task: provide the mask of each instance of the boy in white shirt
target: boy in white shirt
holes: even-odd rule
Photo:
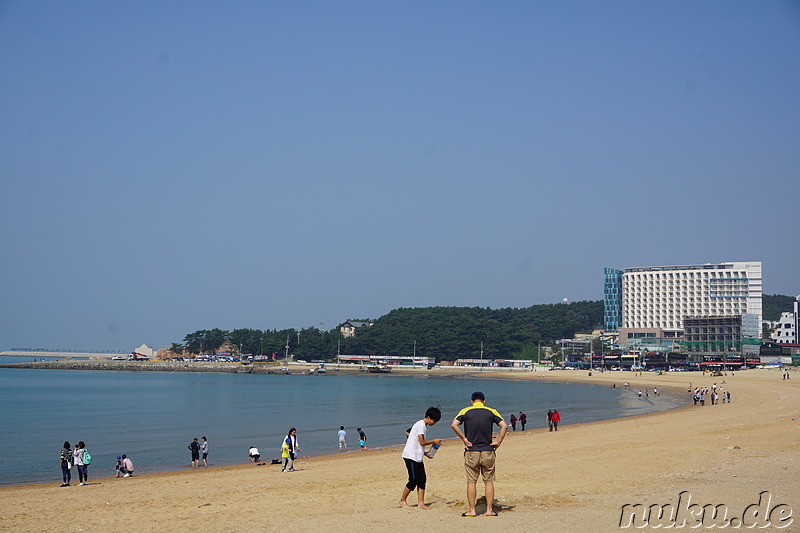
[[[411,429],[402,455],[410,478],[404,488],[399,504],[402,507],[408,507],[407,498],[416,487],[418,495],[418,509],[429,509],[424,502],[424,495],[426,484],[426,475],[423,460],[425,453],[423,447],[432,444],[441,445],[442,439],[425,440],[427,427],[436,424],[441,418],[441,411],[435,407],[430,407],[425,414],[425,418],[416,422]]]

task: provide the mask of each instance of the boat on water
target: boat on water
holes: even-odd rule
[[[370,373],[390,373],[391,369],[388,365],[384,364],[373,364],[367,367],[367,371]]]

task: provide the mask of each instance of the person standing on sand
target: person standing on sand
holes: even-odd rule
[[[200,446],[196,437],[195,437],[193,441],[188,445],[188,449],[190,450],[191,454],[191,460],[192,468],[196,468],[199,466],[200,452]]]
[[[559,413],[556,408],[555,410],[554,408],[552,415],[552,420],[554,431],[558,431],[558,425],[561,420],[561,418]]]
[[[87,466],[84,462],[85,444],[83,441],[79,441],[73,452],[74,463],[78,470],[79,478],[79,486],[83,486],[88,485],[88,470]]]
[[[546,418],[549,429],[549,431],[553,431],[552,412],[552,410],[548,410],[548,412]]]
[[[442,439],[426,440],[426,428],[435,424],[441,419],[441,411],[435,407],[430,407],[426,412],[424,418],[416,422],[412,427],[402,454],[408,473],[408,481],[403,490],[399,503],[400,507],[408,507],[407,498],[413,490],[417,488],[418,503],[417,508],[426,510],[431,508],[424,503],[424,494],[427,480],[423,461],[425,454],[423,447],[432,444],[440,447]]]
[[[525,413],[520,411],[518,419],[521,425],[521,430],[524,431],[526,426],[527,418]]]
[[[339,451],[347,451],[346,438],[346,431],[344,430],[344,426],[340,426],[340,429],[337,434],[338,436],[338,441]]]
[[[511,425],[512,431],[515,431],[516,427],[517,420],[516,416],[512,413],[510,416],[510,417],[509,421]]]
[[[476,391],[471,396],[472,405],[461,410],[452,422],[451,427],[465,445],[464,461],[467,477],[467,489],[468,511],[461,515],[465,517],[476,517],[477,482],[479,475],[483,478],[485,487],[486,509],[485,516],[498,516],[493,509],[496,449],[500,446],[507,432],[507,424],[496,410],[485,406],[485,396],[482,392]],[[496,442],[492,442],[492,430],[496,423],[500,428],[500,432],[497,438]],[[460,426],[464,425],[463,432]]]
[[[297,441],[296,432],[297,432],[296,428],[292,427],[284,438],[283,442],[286,442],[288,440],[289,445],[290,457],[293,463],[296,459],[298,454],[296,453],[300,451]]]
[[[202,438],[202,442],[200,446],[200,447],[202,454],[202,459],[205,467],[208,467],[207,457],[209,452],[209,447],[207,439],[204,435]]]
[[[69,442],[65,440],[60,456],[60,465],[62,472],[62,477],[63,481],[60,487],[70,486],[71,476],[71,470],[73,462],[73,452]]]

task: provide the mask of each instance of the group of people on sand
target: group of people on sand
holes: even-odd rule
[[[484,486],[486,506],[483,515],[494,518],[497,514],[493,506],[495,491],[494,485],[495,475],[496,451],[501,445],[508,431],[508,425],[498,411],[486,405],[485,395],[477,390],[471,396],[471,405],[458,412],[451,424],[451,428],[464,445],[464,466],[466,474],[467,510],[462,513],[461,517],[477,517],[477,482],[482,479]],[[409,507],[408,497],[415,489],[417,493],[417,508],[422,509],[430,509],[424,500],[427,478],[423,461],[425,457],[432,458],[442,443],[442,438],[427,439],[426,430],[441,420],[441,411],[435,407],[430,407],[425,413],[424,418],[416,422],[408,432],[408,436],[402,455],[408,475],[408,480],[403,489],[399,503],[400,507]],[[560,417],[557,411],[551,410],[548,414],[548,423],[553,423],[556,428]],[[498,436],[493,439],[493,432],[495,424],[500,430]],[[524,413],[520,412],[520,418],[512,415],[517,421],[526,420]],[[553,422],[553,414],[557,420]],[[426,451],[425,446],[431,447]]]
[[[451,424],[451,428],[464,445],[464,464],[466,475],[468,510],[462,513],[461,517],[477,517],[477,484],[479,479],[483,480],[484,485],[486,508],[483,514],[489,517],[498,516],[493,506],[495,491],[494,487],[496,454],[508,431],[508,425],[498,411],[487,406],[485,395],[477,390],[471,396],[471,405],[458,412]],[[408,507],[408,497],[416,488],[417,494],[417,508],[422,509],[430,509],[424,499],[427,478],[423,461],[425,457],[431,459],[442,444],[442,439],[427,439],[426,430],[440,421],[442,413],[437,407],[430,407],[426,412],[424,418],[416,422],[407,432],[407,439],[402,455],[408,475],[408,480],[403,489],[399,503],[400,507]],[[555,408],[547,412],[547,421],[550,431],[557,431],[561,416]],[[519,421],[524,431],[527,416],[521,411],[518,417],[512,414],[510,419],[513,425]],[[495,439],[493,430],[496,424],[501,430]],[[432,446],[426,452],[424,446]]]
[[[509,421],[512,431],[516,431],[516,426],[518,422],[521,426],[521,430],[525,432],[525,427],[527,423],[527,418],[526,414],[521,411],[520,410],[518,418],[513,412],[510,416]]]
[[[79,482],[79,486],[83,486],[88,485],[88,467],[92,459],[83,441],[79,441],[73,450],[68,441],[65,441],[61,450],[59,463],[62,471],[62,483],[60,487],[71,486],[72,470],[74,467],[78,472]]]
[[[547,411],[546,420],[550,431],[558,431],[558,425],[561,420],[561,416],[557,409],[552,409]]]
[[[297,441],[297,432],[296,428],[292,427],[281,441],[279,449],[282,467],[282,472],[289,472],[294,471],[294,462],[296,458],[296,452],[300,451]],[[262,456],[256,446],[249,446],[248,456],[251,462],[259,465],[263,465],[267,463],[259,462]]]
[[[65,441],[60,454],[59,462],[62,472],[62,483],[59,487],[64,487],[71,486],[72,474],[73,469],[78,471],[79,486],[83,486],[88,485],[88,467],[92,462],[92,457],[86,448],[84,441],[79,441],[73,449],[68,441]],[[129,477],[133,476],[134,466],[132,461],[125,453],[117,457],[117,463],[115,467],[115,478],[120,477]]]
[[[337,435],[339,452],[346,452],[348,451],[346,439],[347,439],[347,433],[344,426],[340,426]],[[356,431],[357,431],[359,435],[359,439],[358,443],[361,451],[365,451],[367,438],[366,434],[361,427],[358,427]]]
[[[720,403],[731,403],[731,395],[730,390],[724,391],[725,380],[722,385],[718,386],[715,382],[710,390],[708,387],[695,387],[693,392],[690,384],[688,391],[693,394],[692,395],[694,405],[699,405],[704,406],[707,398],[713,406]]]
[[[202,460],[205,467],[208,467],[208,462],[207,460],[209,452],[209,446],[207,438],[203,435],[201,443],[196,436],[191,443],[187,446],[191,453],[191,462],[192,468],[198,468],[202,453]]]

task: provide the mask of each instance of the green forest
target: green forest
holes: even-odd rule
[[[780,315],[784,312],[789,312],[793,310],[793,305],[795,298],[791,296],[781,295],[776,294],[774,295],[762,295],[762,318],[766,321],[776,321],[780,319]]]
[[[562,338],[569,338],[579,332],[589,332],[603,324],[603,301],[580,301],[567,304],[542,304],[520,309],[514,308],[497,309],[473,307],[440,307],[396,309],[375,320],[373,326],[359,328],[355,336],[343,337],[337,328],[327,331],[314,328],[274,330],[238,329],[228,331],[219,329],[200,330],[185,336],[183,343],[172,344],[171,350],[176,353],[187,351],[192,354],[215,353],[224,343],[230,343],[243,354],[282,356],[287,352],[300,359],[332,360],[338,353],[353,355],[411,355],[416,347],[416,356],[433,357],[438,361],[462,358],[479,357],[482,343],[484,358],[534,359],[538,345],[547,346]]]
[[[538,346],[553,346],[557,340],[602,327],[603,301],[579,301],[566,304],[545,304],[522,308],[438,307],[396,309],[375,320],[373,326],[359,328],[355,336],[343,337],[337,328],[327,331],[314,328],[274,330],[240,329],[231,330],[211,329],[187,334],[182,343],[173,344],[171,350],[176,353],[205,354],[215,353],[225,344],[232,344],[241,353],[282,357],[287,352],[297,359],[314,360],[333,360],[338,352],[344,355],[410,355],[416,350],[417,357],[434,357],[437,361],[480,357],[481,348],[486,359],[535,359]],[[782,312],[792,310],[794,297],[780,295],[763,295],[763,320],[777,320]]]

